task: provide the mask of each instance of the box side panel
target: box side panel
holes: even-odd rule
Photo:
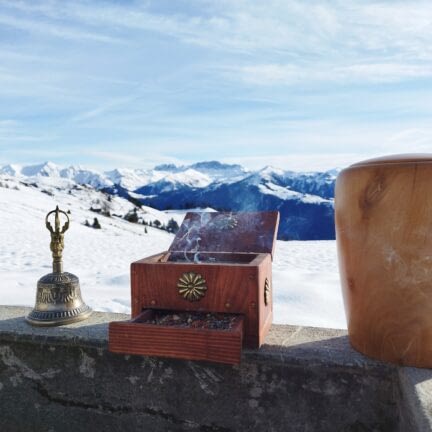
[[[272,266],[271,257],[267,255],[267,258],[259,268],[258,285],[259,301],[258,299],[259,309],[259,334],[258,347],[262,345],[272,323],[273,315],[273,296],[272,273]]]
[[[254,348],[258,347],[259,333],[259,304],[258,285],[260,265],[250,268],[248,276],[248,282],[249,302],[245,311],[246,318],[244,325],[244,346],[250,348]]]
[[[139,313],[141,309],[140,300],[140,296],[138,290],[139,284],[137,280],[137,270],[136,272],[137,263],[132,263],[130,267],[131,277],[131,314],[132,318],[137,316]]]

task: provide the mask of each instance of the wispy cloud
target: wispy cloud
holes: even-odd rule
[[[92,166],[98,165],[106,167],[108,165],[119,168],[119,167],[136,168],[153,168],[155,165],[163,163],[171,163],[179,165],[185,163],[185,160],[157,153],[152,154],[145,157],[138,157],[135,155],[122,153],[114,151],[89,151],[85,153],[92,158],[93,158],[91,162]]]
[[[31,2],[13,1],[4,3],[10,9],[29,14],[38,14],[52,20],[68,19],[77,24],[98,27],[111,27],[156,32],[177,38],[185,42],[217,48],[253,52],[271,50],[290,52],[301,56],[308,55],[329,56],[344,51],[353,54],[373,51],[383,53],[392,51],[410,53],[417,58],[419,53],[430,58],[431,48],[429,42],[432,31],[429,18],[432,8],[430,1],[421,0],[414,3],[405,1],[383,2],[357,1],[353,0],[326,2],[313,0],[308,2],[297,0],[271,0],[260,2],[222,0],[214,3],[193,1],[189,10],[182,10],[180,5],[175,4],[163,13],[157,11],[157,2],[119,4],[106,2],[102,5],[96,2],[67,2],[57,1],[35,4]]]
[[[381,156],[381,153],[369,153],[365,152],[341,153],[330,155],[326,153],[312,153],[304,154],[292,152],[288,155],[284,153],[278,154],[271,154],[259,156],[244,156],[224,158],[221,160],[226,163],[233,163],[240,164],[252,170],[260,169],[266,166],[271,166],[294,171],[325,171],[337,168],[344,168],[352,164],[364,159]]]
[[[4,14],[0,14],[0,25],[11,27],[28,32],[40,34],[46,36],[52,36],[65,39],[111,43],[123,43],[127,42],[119,38],[93,32],[86,31],[82,29],[77,29],[67,25],[57,25],[50,23],[21,18],[18,19],[13,16]]]
[[[330,161],[349,154],[358,155],[431,148],[432,88],[432,5],[431,1],[311,0],[269,0],[265,2],[237,0],[174,2],[153,0],[124,2],[60,1],[0,0],[0,120],[0,137],[3,155],[8,142],[11,155],[15,149],[32,145],[42,154],[49,154],[54,145],[66,157],[97,161],[96,152],[105,163],[145,164],[150,160],[188,160],[244,157],[255,161],[278,158],[289,166],[283,154],[309,154]]]
[[[0,119],[0,130],[5,130],[14,129],[18,126],[19,122],[15,120],[11,119]]]
[[[16,146],[42,142],[45,143],[49,142],[55,139],[55,137],[51,132],[33,133],[29,133],[23,123],[14,119],[0,119],[0,152],[4,152],[11,147],[16,148]]]
[[[301,82],[306,83],[322,83],[329,82],[334,84],[338,83],[343,84],[387,83],[396,82],[421,78],[432,78],[432,62],[428,64],[366,63],[368,64],[352,64],[341,66],[329,64],[321,64],[319,68],[315,67],[311,65],[303,66],[292,64],[262,64],[258,65],[222,68],[230,78],[241,80],[249,84],[262,86],[285,85],[294,85]]]
[[[111,110],[119,107],[128,103],[132,101],[137,97],[134,96],[132,97],[126,97],[110,100],[96,107],[86,111],[78,114],[72,117],[71,122],[80,122],[92,119],[105,114]]]

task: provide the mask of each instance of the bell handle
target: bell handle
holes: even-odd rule
[[[61,210],[56,205],[56,209],[49,212],[46,216],[45,220],[45,224],[48,230],[52,233],[54,232],[52,228],[51,224],[48,220],[50,215],[52,214],[56,214],[55,224],[55,232],[59,232],[60,232],[60,222],[59,217],[58,217],[60,213],[64,215],[65,216],[67,220],[63,227],[61,231],[61,233],[65,233],[68,230],[70,222],[70,219],[68,215],[65,211]]]
[[[62,253],[64,246],[64,234],[69,227],[70,220],[68,215],[64,211],[60,210],[57,205],[55,210],[49,212],[46,216],[45,220],[46,228],[50,231],[51,239],[50,248],[52,252],[53,262],[53,273],[63,273]],[[54,229],[48,219],[51,214],[55,214]],[[61,228],[60,213],[64,214],[67,220]]]

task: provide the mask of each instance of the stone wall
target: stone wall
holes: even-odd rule
[[[431,415],[424,397],[418,394],[418,381],[422,379],[422,392],[429,393],[432,371],[422,371],[421,379],[409,368],[402,369],[366,358],[350,348],[345,331],[274,325],[266,344],[258,351],[244,351],[241,366],[229,366],[209,363],[112,354],[107,351],[107,325],[108,321],[128,319],[125,315],[96,313],[87,321],[68,326],[47,329],[27,326],[23,318],[30,310],[16,307],[0,307],[0,431],[170,431],[232,432],[237,431],[355,431],[431,431]]]

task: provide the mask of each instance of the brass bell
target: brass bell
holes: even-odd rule
[[[34,308],[26,318],[26,320],[29,324],[37,326],[57,326],[76,322],[87,319],[91,315],[92,311],[90,307],[84,303],[82,299],[78,277],[68,272],[63,272],[62,253],[64,246],[64,234],[69,227],[70,221],[67,213],[61,210],[57,206],[55,210],[51,211],[46,215],[45,222],[47,228],[50,232],[51,238],[50,248],[52,252],[53,260],[53,271],[39,279],[37,283],[36,303]],[[65,224],[61,228],[60,217],[60,213],[67,217]],[[53,214],[55,214],[54,225],[54,230],[48,219]]]

